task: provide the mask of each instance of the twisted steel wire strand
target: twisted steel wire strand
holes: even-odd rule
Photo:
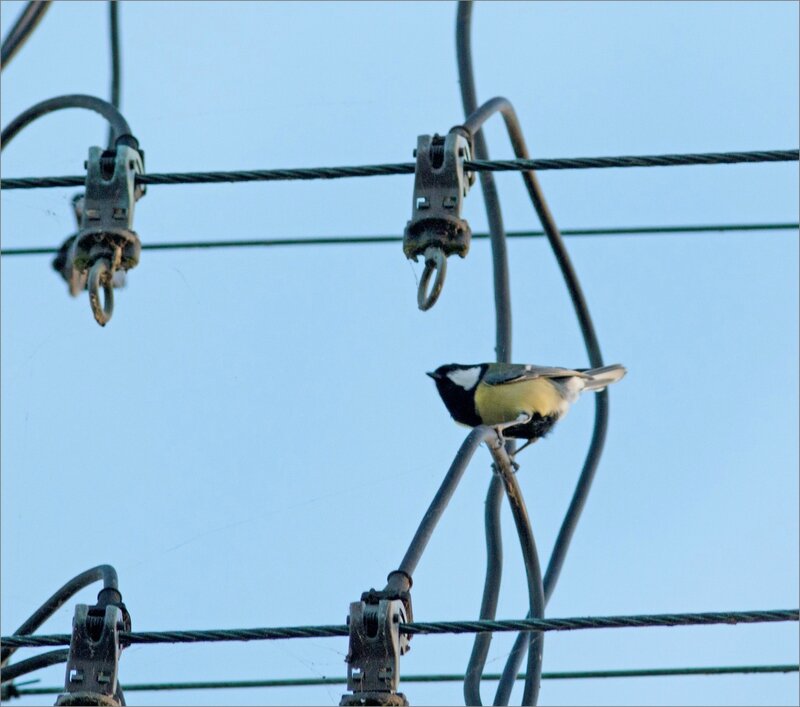
[[[740,611],[633,615],[542,619],[486,620],[400,623],[400,631],[412,635],[468,634],[481,632],[558,631],[611,628],[635,628],[701,625],[770,623],[796,621],[800,620],[800,609]],[[336,637],[345,637],[350,634],[347,625],[317,625],[309,626],[266,628],[128,632],[119,632],[121,642],[133,644],[189,643]],[[0,639],[4,647],[12,648],[67,645],[70,641],[70,634],[5,636]]]
[[[480,172],[614,168],[678,166],[798,161],[800,153],[797,149],[740,152],[671,154],[665,155],[540,159],[490,160],[473,160],[464,163],[465,169]],[[279,169],[196,172],[154,173],[138,176],[137,183],[147,185],[224,183],[329,179],[414,174],[415,163],[389,163],[376,165]],[[1,189],[22,189],[83,186],[86,180],[84,176],[5,178],[0,182]]]

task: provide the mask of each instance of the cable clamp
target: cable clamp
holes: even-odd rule
[[[350,634],[349,650],[346,660],[348,664],[347,675],[347,685],[352,694],[344,694],[339,705],[409,705],[405,696],[397,691],[399,684],[399,658],[409,650],[408,636],[399,632],[399,624],[410,621],[410,597],[406,591],[405,601],[400,598],[385,598],[395,592],[371,590],[363,594],[361,601],[351,603],[348,623]]]
[[[85,194],[73,197],[73,208],[80,229],[63,243],[52,264],[68,284],[70,293],[75,296],[85,289],[90,289],[90,302],[95,318],[102,327],[109,321],[113,312],[113,297],[112,288],[124,286],[126,272],[138,264],[142,246],[137,235],[132,229],[135,202],[145,194],[145,187],[136,183],[136,176],[144,173],[142,152],[129,145],[118,142],[113,149],[105,150],[91,146],[86,164],[87,169]],[[105,290],[105,304],[100,304],[98,289],[101,284]],[[97,264],[106,260],[105,266]]]
[[[425,270],[418,289],[418,307],[424,311],[433,306],[441,293],[445,276],[445,258],[455,254],[463,258],[467,255],[470,246],[471,230],[467,221],[461,218],[463,200],[474,180],[474,174],[465,172],[463,163],[471,158],[471,141],[461,128],[454,128],[445,137],[438,135],[419,135],[415,152],[416,164],[412,216],[404,231],[403,251],[407,258],[416,260],[419,255],[425,256]],[[435,270],[437,274],[432,289],[427,293],[428,282]]]
[[[120,632],[131,630],[130,616],[122,602],[120,593],[116,589],[104,588],[98,595],[98,603],[93,606],[82,604],[76,605],[68,660],[66,669],[65,692],[58,696],[55,705],[103,705],[116,707],[125,705],[124,695],[118,680],[118,663],[124,645],[120,641]]]

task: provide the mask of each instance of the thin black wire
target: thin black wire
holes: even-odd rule
[[[529,596],[529,615],[539,618],[544,617],[545,601],[541,571],[534,536],[522,493],[509,458],[502,449],[490,448],[495,464],[495,470],[501,477],[520,541],[523,557]],[[530,643],[527,668],[522,701],[522,705],[537,705],[541,679],[544,636],[539,632],[530,633]]]
[[[503,222],[499,196],[493,174],[486,171],[479,174],[491,240],[496,331],[495,353],[497,361],[507,363],[511,361],[512,345],[512,319],[506,234]],[[495,619],[502,577],[503,551],[500,517],[504,492],[502,481],[497,474],[493,474],[486,495],[484,518],[486,545],[486,567],[479,619]],[[457,5],[456,30],[456,53],[459,81],[465,118],[474,113],[478,106],[471,51],[471,2],[460,1]],[[481,705],[480,681],[492,640],[492,633],[476,634],[464,681],[465,703],[471,705]],[[483,131],[478,129],[473,136],[474,158],[480,160],[488,160],[490,156]],[[512,455],[516,443],[509,440],[507,451]]]
[[[780,674],[800,671],[800,664],[775,664],[773,665],[726,666],[614,670],[564,671],[543,672],[541,678],[548,680],[603,679],[654,677],[738,675],[745,674]],[[251,680],[207,681],[127,684],[123,686],[124,692],[216,689],[234,689],[288,687],[308,687],[347,684],[346,677],[321,677],[317,678],[298,678]],[[404,675],[402,679],[403,684],[461,682],[466,678],[463,674],[444,674]],[[63,692],[63,687],[47,686],[20,689],[16,688],[11,696],[57,694]],[[484,674],[483,681],[497,681],[500,677],[500,673]],[[525,680],[525,674],[519,674],[516,679]]]
[[[661,614],[623,615],[613,616],[486,621],[478,620],[434,622],[412,622],[399,624],[400,632],[412,635],[470,634],[479,632],[568,631],[593,629],[725,625],[789,622],[800,621],[800,609],[791,609]],[[131,644],[151,644],[221,642],[307,638],[348,637],[350,631],[346,625],[314,625],[293,627],[173,631],[119,632],[121,641]],[[0,636],[0,641],[8,648],[61,646],[70,644],[70,634]]]
[[[2,668],[2,682],[6,683],[29,673],[54,665],[66,662],[69,656],[69,649],[58,649],[37,655]]]
[[[328,237],[206,241],[183,241],[142,244],[142,250],[176,250],[257,247],[350,245],[399,243],[403,240],[402,236],[334,236]],[[561,231],[563,236],[645,235],[668,234],[796,230],[800,227],[798,223],[768,223],[763,224],[726,224],[712,225],[611,228],[565,229]],[[51,255],[57,253],[59,249],[48,247],[33,247],[29,248],[8,248],[0,250],[0,256]],[[544,231],[511,231],[506,234],[506,238],[537,238],[544,237]],[[471,237],[475,240],[489,240],[489,235],[485,233],[474,233]]]
[[[83,572],[71,579],[61,587],[38,608],[17,630],[13,636],[17,637],[30,634],[38,628],[68,600],[79,591],[93,583],[102,580],[104,589],[118,589],[118,580],[116,570],[109,565],[99,565]],[[0,651],[0,665],[4,665],[15,651],[12,639],[2,638],[3,645]],[[69,644],[69,636],[65,643]]]
[[[121,54],[119,32],[119,3],[115,0],[109,0],[108,4],[109,10],[109,24],[111,67],[110,101],[113,106],[118,109],[120,108],[121,93]],[[114,137],[114,132],[113,128],[109,128],[108,145],[113,147]]]
[[[505,233],[499,197],[493,175],[488,171],[482,171],[479,176],[484,199],[492,245],[495,307],[496,315],[496,353],[497,361],[507,363],[511,360],[512,323],[508,260]],[[472,3],[461,0],[457,5],[456,34],[456,50],[459,81],[465,118],[473,114],[478,108],[477,96],[472,63],[470,30]],[[489,153],[483,130],[477,129],[473,134],[474,159],[482,161],[489,161]]]
[[[130,126],[120,112],[111,104],[97,97],[81,94],[71,94],[48,99],[34,105],[12,120],[0,133],[0,149],[5,149],[10,141],[25,127],[37,119],[49,113],[63,109],[74,108],[88,109],[101,114],[111,125],[119,141],[123,138],[134,147],[138,149],[138,143],[132,135]],[[81,177],[76,185],[83,186],[85,182],[85,177]]]
[[[697,153],[642,156],[631,156],[483,161],[474,160],[463,163],[466,170],[478,172],[495,171],[531,171],[613,168],[653,167],[799,161],[800,150],[747,151],[716,153]],[[147,185],[199,184],[332,179],[414,174],[415,163],[388,163],[372,165],[332,167],[170,173],[154,173],[137,176],[137,183]],[[0,189],[25,189],[82,186],[86,180],[84,176],[54,176],[50,177],[4,178],[0,184]]]
[[[497,474],[493,474],[487,493],[485,502],[484,521],[486,544],[486,568],[479,619],[494,619],[496,615],[502,576],[503,556],[501,526],[501,508],[504,495],[502,481]],[[493,634],[489,633],[479,633],[475,637],[464,680],[464,696],[466,705],[482,705],[480,685]]]
[[[33,32],[50,6],[50,0],[31,0],[27,5],[4,39],[0,48],[0,70],[4,69],[13,57],[17,53]]]

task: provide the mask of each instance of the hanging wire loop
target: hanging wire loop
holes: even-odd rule
[[[418,306],[421,311],[427,311],[436,303],[442,291],[445,279],[447,266],[447,259],[441,248],[431,246],[427,248],[424,254],[425,260],[425,267],[419,284],[417,296]],[[436,275],[429,293],[428,286],[434,271]]]
[[[110,320],[113,314],[114,301],[113,290],[113,270],[110,262],[105,257],[96,261],[89,272],[88,283],[90,305],[95,319],[99,325],[104,327]],[[104,292],[104,300],[102,306],[100,301],[99,288],[102,284]]]

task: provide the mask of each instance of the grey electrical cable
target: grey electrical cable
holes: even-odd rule
[[[487,554],[484,585],[479,616],[481,620],[492,619],[496,617],[502,575],[503,557],[501,527],[501,508],[504,495],[502,481],[497,474],[493,474],[485,501],[484,519]],[[472,650],[464,678],[464,696],[466,705],[481,705],[480,684],[484,678],[483,674],[493,634],[489,633],[480,633],[475,636]]]
[[[97,581],[102,581],[104,589],[113,589],[118,590],[118,577],[115,569],[109,565],[99,565],[83,572],[69,580],[50,597],[21,625],[13,635],[20,636],[31,634],[38,628],[68,600],[82,589]],[[5,645],[0,650],[0,665],[4,665],[15,651],[16,647]]]
[[[520,544],[523,554],[529,598],[529,615],[540,619],[544,617],[545,602],[541,571],[534,536],[521,490],[509,457],[500,448],[489,447],[495,463],[495,470],[501,477],[506,493],[520,540]],[[530,633],[530,642],[527,668],[522,701],[522,705],[537,705],[541,679],[544,635],[540,632]]]
[[[33,32],[50,6],[50,0],[31,0],[27,5],[14,25],[9,31],[4,39],[0,48],[0,70],[4,69],[13,57],[17,53]]]
[[[800,150],[772,150],[661,155],[570,158],[519,160],[464,161],[464,170],[477,172],[490,171],[568,170],[583,169],[718,165],[793,162],[800,160]],[[261,181],[323,180],[347,178],[415,174],[415,162],[356,166],[200,172],[151,173],[137,177],[137,185],[164,185],[238,183]],[[51,176],[53,177],[4,178],[0,187],[4,189],[25,189],[82,186],[85,178],[81,176]]]
[[[110,97],[110,102],[115,108],[120,109],[121,91],[121,54],[119,34],[119,5],[118,0],[108,0],[109,14],[109,31],[111,66]],[[108,143],[112,148],[114,140],[114,130],[112,126],[109,128]]]
[[[535,174],[532,170],[522,173],[523,179],[564,278],[580,327],[591,367],[599,367],[603,365],[599,344],[584,295],[560,233],[547,204]],[[559,576],[570,542],[585,502],[602,453],[608,424],[608,391],[597,393],[595,407],[595,423],[588,453],[574,494],[561,528],[549,562],[546,577],[545,596],[549,599]],[[479,128],[485,120],[497,112],[502,115],[516,156],[527,161],[529,156],[520,125],[512,105],[506,98],[498,97],[487,102],[465,122],[464,127],[471,132]],[[515,678],[530,636],[521,635],[517,640],[509,657],[496,693],[495,705],[503,705],[508,703]]]
[[[473,455],[481,443],[496,433],[491,427],[483,426],[478,426],[471,431],[459,449],[448,471],[421,522],[397,571],[406,575],[411,578],[437,524],[449,502]]]
[[[798,622],[800,618],[800,608],[786,609],[660,614],[627,615],[483,621],[479,620],[399,623],[400,632],[412,635],[432,635],[465,634],[490,631],[502,632],[541,631],[545,632],[608,629],[724,625],[733,626],[765,623]],[[220,629],[133,632],[123,631],[119,633],[121,642],[129,645],[142,644],[229,642],[310,638],[349,637],[349,629],[346,624],[264,628]],[[1,636],[0,641],[8,647],[40,647],[70,645],[71,634]]]
[[[599,344],[582,290],[561,236],[534,172],[530,170],[522,173],[526,188],[549,241],[566,284],[582,332],[591,366],[598,367],[603,365]],[[608,419],[608,395],[606,390],[597,395],[595,422],[590,448],[574,495],[548,566],[550,581],[547,596],[551,594],[564,560],[568,546],[587,496],[604,444]],[[515,155],[524,160],[530,159],[520,125],[512,105],[506,98],[497,97],[485,103],[467,118],[463,126],[471,135],[477,132],[488,118],[499,112],[503,117]],[[529,636],[522,635],[518,638],[499,685],[495,699],[495,705],[508,704],[513,683],[512,678],[516,676]]]
[[[111,65],[111,76],[110,101],[113,106],[118,109],[120,108],[121,89],[121,57],[119,33],[119,16],[118,12],[119,4],[117,0],[109,0],[109,23],[110,43]]]
[[[3,667],[2,672],[2,683],[6,683],[27,674],[46,667],[66,662],[69,656],[69,649],[57,649],[28,658],[9,666]]]
[[[512,329],[508,260],[505,234],[498,193],[492,172],[480,172],[479,178],[483,192],[492,247],[492,255],[496,320],[496,354],[498,362],[510,362],[511,335]],[[472,115],[478,107],[471,53],[470,30],[472,6],[471,1],[459,0],[457,7],[456,34],[456,49],[459,80],[465,117]],[[489,153],[483,132],[479,128],[473,132],[474,154],[475,160],[490,160]]]
[[[495,354],[498,362],[510,363],[512,347],[512,318],[506,236],[498,193],[493,174],[489,171],[478,174],[484,198],[492,250],[492,258],[496,333]],[[502,576],[503,557],[500,518],[503,492],[501,480],[494,474],[487,491],[484,519],[486,542],[486,569],[479,618],[492,620],[496,615]],[[456,53],[460,88],[465,119],[478,108],[471,51],[471,19],[472,3],[461,0],[457,5],[456,30]],[[464,681],[464,693],[466,704],[481,705],[480,684],[493,634],[476,634]],[[489,152],[483,132],[479,129],[473,136],[474,159],[489,160]],[[510,441],[508,451],[513,454],[514,441]]]
[[[57,97],[40,102],[28,109],[11,121],[0,133],[0,150],[5,149],[10,141],[25,127],[42,116],[55,111],[70,108],[78,108],[91,110],[100,114],[110,123],[116,135],[116,142],[122,141],[138,150],[138,143],[131,133],[131,128],[118,109],[108,102],[96,97],[82,94],[71,94]]]

